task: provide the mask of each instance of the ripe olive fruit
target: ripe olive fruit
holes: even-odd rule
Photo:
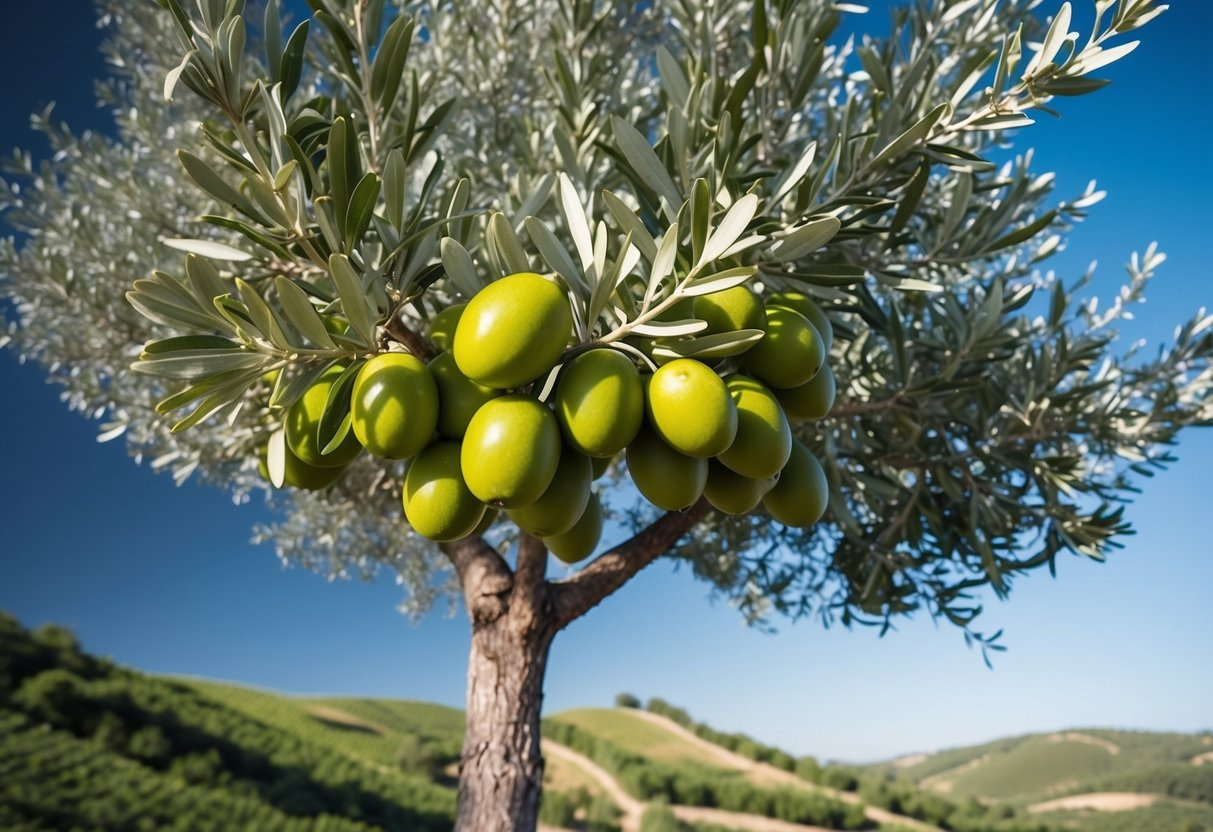
[[[537,501],[526,506],[510,510],[508,514],[518,527],[532,536],[541,538],[562,534],[570,530],[581,517],[589,500],[591,491],[592,467],[589,458],[565,446],[561,452],[559,464],[551,483]]]
[[[437,427],[441,435],[452,438],[462,438],[472,417],[483,404],[500,395],[502,391],[479,384],[466,377],[459,369],[452,354],[448,352],[439,354],[427,364],[437,386],[439,403]]]
[[[592,475],[592,479],[597,480],[607,473],[615,457],[591,457]]]
[[[628,470],[637,488],[644,497],[659,508],[671,511],[684,510],[693,505],[702,494],[708,475],[708,460],[701,458],[689,457],[674,450],[649,429],[644,428],[627,448],[626,459]]]
[[[318,426],[332,386],[344,371],[345,365],[336,364],[329,367],[287,411],[285,423],[287,445],[302,462],[319,467],[338,467],[346,465],[356,457],[363,448],[352,430],[335,450],[326,455],[322,454],[318,436]]]
[[[772,306],[767,308],[767,324],[764,337],[742,356],[741,361],[746,370],[773,388],[790,388],[806,383],[817,374],[824,362],[826,355],[821,337],[803,315],[786,307]]]
[[[407,521],[417,533],[431,540],[442,542],[457,540],[470,534],[482,521],[486,508],[469,490],[462,475],[460,461],[460,443],[453,441],[436,442],[416,456],[409,466],[404,480],[402,500]]]
[[[829,497],[829,484],[822,466],[810,451],[798,440],[793,443],[792,454],[776,485],[763,499],[764,506],[774,519],[785,525],[802,528],[811,526],[821,518],[827,506]]]
[[[609,457],[624,449],[640,429],[644,415],[644,392],[639,373],[631,359],[614,349],[593,349],[578,355],[563,368],[554,398],[555,411],[567,442],[583,454],[594,457]]]
[[[824,350],[828,355],[833,342],[833,328],[830,320],[822,308],[809,296],[799,292],[791,291],[772,293],[767,302],[769,306],[782,306],[790,308],[802,314],[814,327],[822,339]]]
[[[421,451],[431,439],[437,425],[439,410],[439,393],[433,375],[417,357],[407,353],[387,352],[374,356],[365,363],[355,379],[351,400],[351,426],[356,437],[371,454],[390,459],[407,459]]]
[[[429,341],[441,352],[449,351],[453,347],[455,333],[458,323],[467,305],[466,303],[458,303],[447,307],[438,312],[430,322],[429,327]]]
[[[827,363],[809,382],[794,388],[775,390],[774,394],[782,406],[788,418],[795,421],[812,420],[823,418],[833,406],[836,392],[834,373]]]
[[[764,329],[766,324],[766,314],[762,302],[757,294],[745,285],[734,287],[721,291],[695,297],[693,301],[693,317],[707,321],[708,327],[705,334],[721,333],[743,329]]]
[[[775,476],[784,467],[791,453],[792,437],[789,423],[779,402],[767,387],[753,378],[738,374],[726,378],[726,386],[736,405],[738,414],[738,427],[735,440],[729,448],[718,455],[718,461],[738,474],[754,479],[765,479]]]
[[[709,464],[708,476],[703,495],[713,507],[724,513],[738,515],[752,511],[759,503],[765,494],[775,486],[777,478],[755,479],[744,476],[733,471],[713,459]]]
[[[550,370],[556,363],[566,346],[572,326],[572,316],[566,296],[559,286],[533,273],[517,273],[493,282],[476,294],[468,303],[456,328],[453,351],[458,366],[466,376],[484,385],[503,389],[522,387]]]
[[[582,515],[575,525],[565,533],[548,537],[542,539],[549,551],[562,561],[570,564],[578,562],[590,556],[598,545],[603,529],[603,510],[597,494],[592,493]]]
[[[653,374],[647,388],[646,406],[650,423],[659,436],[674,449],[689,456],[707,458],[720,454],[732,444],[737,431],[737,410],[724,382],[711,368],[693,359],[677,359],[661,367]]]
[[[555,416],[549,408],[535,400],[519,394],[510,394],[495,398],[484,404],[471,419],[463,441],[461,459],[464,477],[472,493],[483,502],[508,509],[529,505],[540,498],[553,480],[559,463],[561,449],[560,430]]]

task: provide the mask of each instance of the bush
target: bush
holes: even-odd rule
[[[615,699],[615,706],[621,708],[639,709],[642,705],[641,701],[635,696],[629,693],[624,692],[618,694]]]

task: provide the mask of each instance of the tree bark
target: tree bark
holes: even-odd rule
[[[541,542],[521,533],[519,540],[514,571],[500,554],[476,535],[443,547],[459,575],[472,627],[472,643],[469,657],[466,726],[461,762],[455,832],[534,832],[537,826],[544,766],[540,748],[540,716],[544,675],[551,642],[558,631],[605,598],[677,541],[707,510],[702,502],[687,512],[667,514],[650,527],[602,556],[567,581],[549,582],[545,577],[548,552]]]
[[[474,627],[468,670],[467,723],[462,754],[456,825],[457,832],[532,832],[536,829],[544,768],[540,747],[540,715],[544,672],[554,630],[544,628],[518,629],[509,615],[491,624]]]

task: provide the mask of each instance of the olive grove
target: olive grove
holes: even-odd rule
[[[1096,0],[1093,30],[1074,32],[1068,2],[1044,9],[1038,0],[918,0],[895,12],[889,37],[843,40],[836,31],[856,5],[818,0],[536,0],[532,2],[311,0],[312,18],[288,27],[276,0],[254,16],[241,0],[104,1],[113,74],[99,89],[117,122],[117,136],[77,135],[45,122],[56,156],[38,170],[19,154],[9,166],[0,211],[24,236],[0,244],[0,284],[16,310],[4,340],[64,386],[67,402],[153,467],[270,501],[279,521],[254,533],[289,560],[330,575],[395,574],[409,614],[461,597],[473,627],[458,829],[534,829],[542,775],[538,731],[544,669],[551,640],[659,556],[680,559],[754,621],[776,616],[879,625],[917,609],[948,621],[985,648],[996,644],[978,625],[977,591],[1009,592],[1015,579],[1068,553],[1101,560],[1131,530],[1123,506],[1137,478],[1165,465],[1182,428],[1213,423],[1213,318],[1197,315],[1150,356],[1118,345],[1116,328],[1163,261],[1153,246],[1131,259],[1126,289],[1101,309],[1083,294],[1090,275],[1066,281],[1046,267],[1101,191],[1059,195],[1027,151],[993,164],[1070,96],[1099,93],[1101,68],[1132,53],[1134,32],[1166,8],[1148,0]],[[452,401],[441,377],[408,401],[431,420],[393,428],[420,438],[400,453],[369,453],[382,417],[361,371],[386,357],[413,379],[447,373],[490,390],[454,429],[443,426]],[[585,440],[570,401],[594,398],[593,372],[571,397],[573,362],[610,355],[630,381],[629,414],[604,419],[616,443]],[[735,423],[717,444],[678,444],[707,399],[677,400],[668,367],[692,368]],[[548,526],[521,511],[537,500],[478,483],[512,465],[533,492],[581,493],[567,523]],[[476,418],[505,401],[544,425],[521,453],[494,442]],[[459,511],[418,507],[427,469],[469,486]],[[635,531],[630,539],[599,541],[601,509]],[[561,579],[547,577],[549,549],[580,566]],[[482,299],[525,284],[521,302]],[[561,480],[557,459],[584,467]],[[663,396],[683,415],[662,417]],[[468,462],[474,438],[486,455]]]

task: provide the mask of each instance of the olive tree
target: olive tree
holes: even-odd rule
[[[275,0],[249,25],[242,0],[160,0],[163,7],[106,0],[113,76],[101,89],[118,122],[118,137],[76,136],[43,120],[57,154],[41,170],[15,156],[2,207],[23,236],[0,249],[0,277],[17,313],[5,340],[45,365],[72,407],[103,419],[104,438],[124,436],[133,455],[182,479],[195,475],[230,489],[239,501],[262,492],[281,518],[255,535],[274,542],[281,557],[333,575],[395,573],[412,615],[460,594],[473,628],[457,826],[463,829],[534,829],[542,777],[538,714],[551,639],[659,557],[681,558],[755,622],[778,615],[881,625],[917,609],[949,621],[986,649],[998,644],[975,627],[978,589],[1006,595],[1016,577],[1070,552],[1099,560],[1131,529],[1122,510],[1136,478],[1165,465],[1180,429],[1213,421],[1213,318],[1197,316],[1151,356],[1118,347],[1117,328],[1164,258],[1152,248],[1131,259],[1127,287],[1104,309],[1044,266],[1102,192],[1059,197],[1028,151],[998,166],[988,160],[1064,98],[1100,89],[1099,69],[1133,51],[1130,34],[1165,9],[1149,0],[1097,0],[1090,33],[1074,32],[1068,2],[1038,17],[1038,0],[920,1],[894,13],[889,37],[841,41],[835,31],[856,6],[822,0],[437,2],[310,0],[311,19],[286,28]],[[763,330],[712,332],[680,301],[744,285],[761,298],[801,291],[825,311],[837,398],[827,415],[795,424],[795,434],[823,463],[829,511],[809,529],[782,524],[760,508],[731,515],[700,499],[684,510],[662,512],[637,495],[619,458],[598,486],[612,514],[634,529],[563,579],[547,578],[548,548],[502,515],[462,538],[437,544],[415,533],[400,512],[407,463],[360,455],[325,488],[287,488],[284,413],[336,365],[341,376],[324,396],[314,441],[334,448],[350,434],[350,392],[360,365],[387,351],[430,359],[443,348],[432,320],[505,276],[536,271],[560,287],[573,323],[568,350],[520,394],[547,403],[568,359],[599,348],[621,353],[646,375],[668,360],[691,357],[728,376]]]

